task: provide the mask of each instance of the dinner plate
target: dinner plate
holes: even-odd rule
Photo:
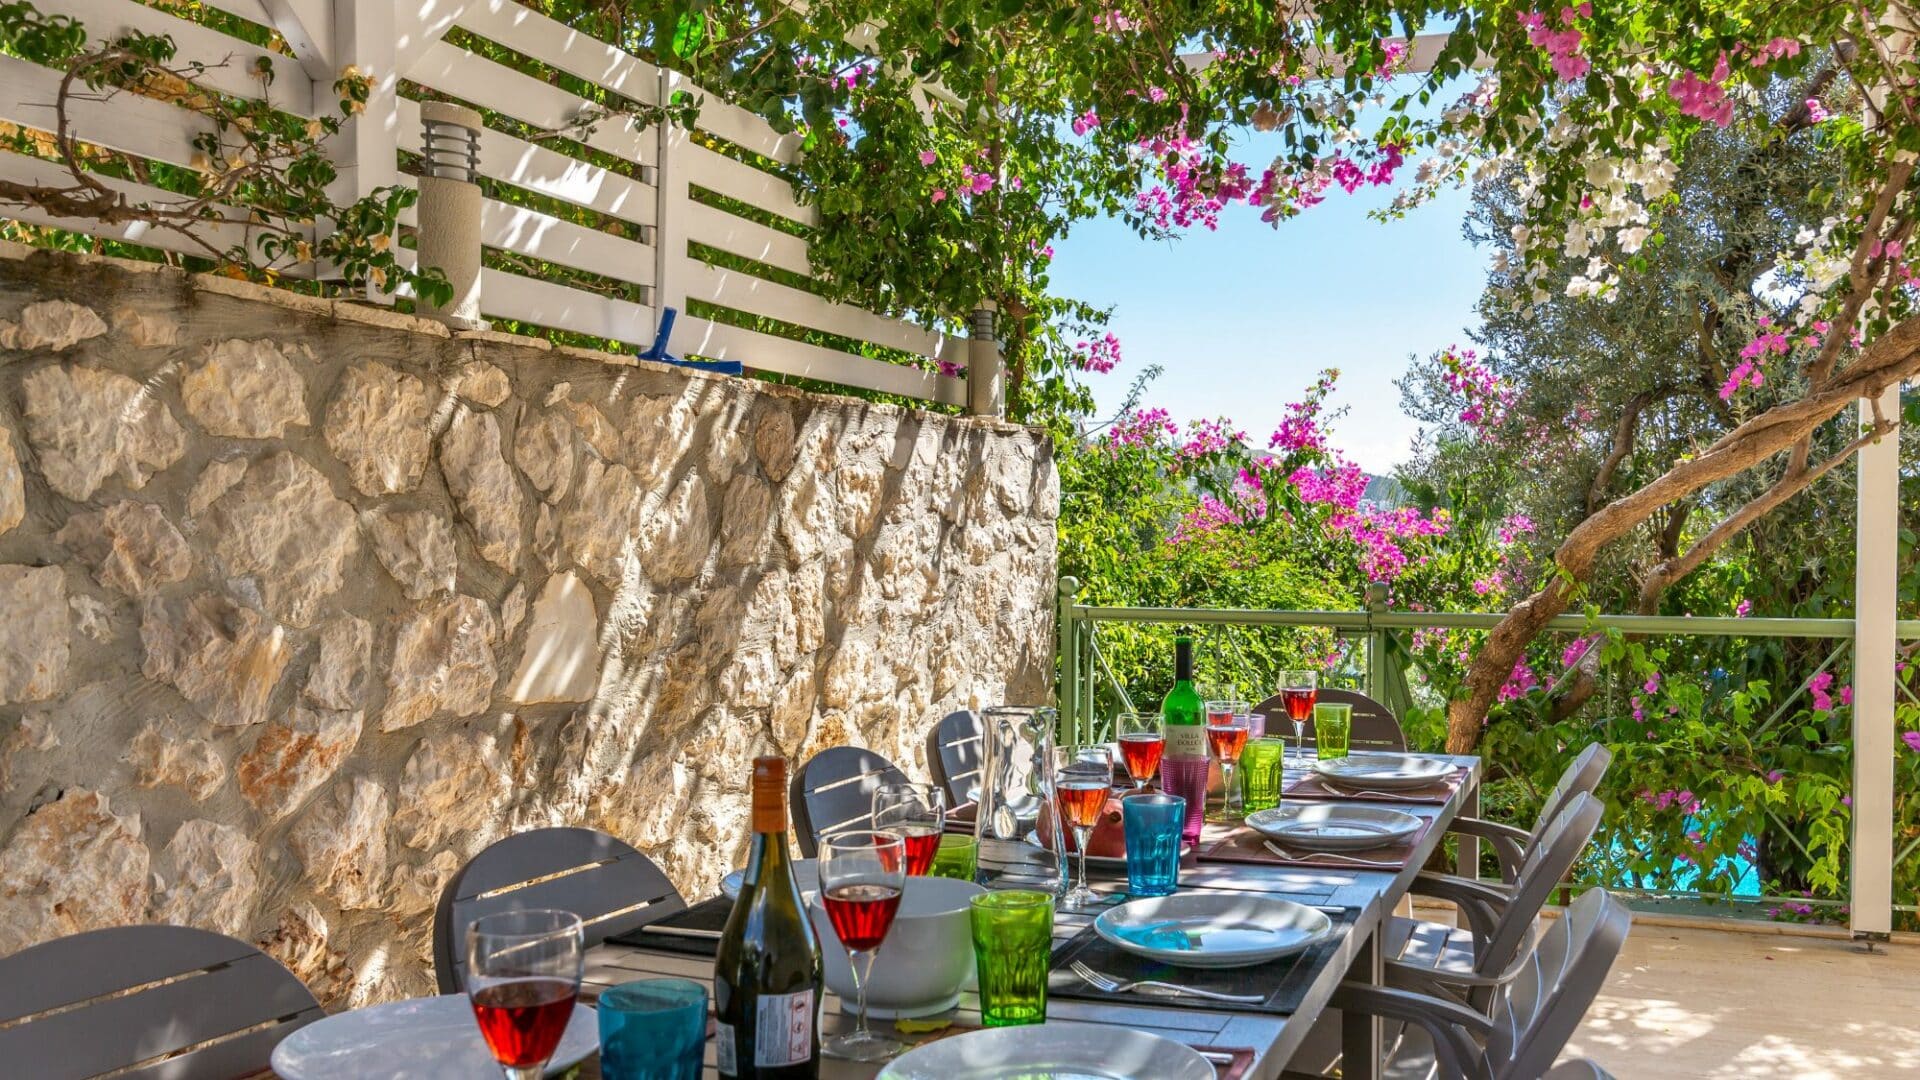
[[[1365,850],[1399,843],[1416,834],[1422,826],[1422,819],[1402,811],[1377,806],[1336,803],[1293,803],[1248,814],[1245,820],[1248,826],[1287,847],[1308,851],[1338,851]]]
[[[1214,1080],[1215,1070],[1197,1051],[1178,1042],[1129,1028],[1082,1023],[1050,1022],[1038,1025],[984,1029],[950,1037],[919,1047],[897,1058],[880,1071],[876,1080],[1151,1080]]]
[[[1448,778],[1454,773],[1456,766],[1433,758],[1382,754],[1352,754],[1343,758],[1319,760],[1313,764],[1314,771],[1331,782],[1348,786],[1392,790],[1425,787]]]
[[[1315,908],[1273,897],[1242,894],[1198,892],[1135,900],[1103,912],[1092,923],[1098,936],[1129,953],[1167,964],[1199,968],[1227,968],[1249,966],[1288,956],[1309,948],[1332,931],[1331,918]],[[1184,932],[1187,947],[1167,947],[1165,931]]]
[[[791,864],[797,887],[803,896],[818,890],[818,862],[814,859],[793,860]],[[734,871],[725,876],[721,883],[721,890],[727,898],[737,900],[742,886],[745,872],[743,868]]]
[[[281,1080],[461,1080],[500,1075],[501,1070],[483,1040],[468,999],[463,995],[447,995],[383,1004],[336,1014],[299,1029],[278,1044],[271,1056],[271,1066]],[[597,1018],[592,1008],[577,1003],[559,1047],[544,1073],[556,1077],[597,1051],[599,1043]]]

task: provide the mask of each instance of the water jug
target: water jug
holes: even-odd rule
[[[982,711],[982,762],[975,825],[977,845],[976,882],[990,888],[1040,889],[1059,896],[1067,886],[1067,862],[1050,767],[1059,713],[1051,707],[997,706]],[[1049,820],[1047,829],[1038,828],[1043,814]]]

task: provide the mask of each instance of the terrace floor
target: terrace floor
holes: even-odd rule
[[[1920,1075],[1920,1024],[1914,1023],[1920,996],[1920,945],[1897,943],[1867,954],[1844,940],[1641,924],[1636,925],[1606,987],[1569,1045],[1569,1055],[1590,1057],[1621,1080],[1679,1077],[1812,1080]]]

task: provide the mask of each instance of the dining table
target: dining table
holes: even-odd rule
[[[1430,821],[1398,870],[1339,865],[1340,859],[1313,866],[1196,861],[1190,852],[1180,870],[1178,892],[1221,892],[1273,897],[1321,908],[1345,909],[1330,945],[1299,961],[1312,964],[1297,1006],[1288,1016],[1235,1010],[1234,1006],[1151,1005],[1057,998],[1048,1000],[1047,1020],[1081,1022],[1144,1031],[1196,1047],[1252,1052],[1239,1075],[1242,1080],[1269,1080],[1278,1077],[1322,1016],[1341,981],[1380,985],[1384,974],[1382,945],[1389,918],[1444,842],[1449,823],[1461,815],[1478,816],[1482,764],[1478,756],[1408,755],[1435,758],[1463,770],[1444,802],[1393,801],[1393,807]],[[581,995],[590,1002],[602,990],[637,979],[673,977],[695,980],[711,988],[713,965],[711,958],[605,942],[588,951]],[[1348,1012],[1339,1017],[1344,1078],[1371,1080],[1379,1073],[1382,1028],[1378,1018]],[[956,1009],[929,1019],[950,1021],[949,1030],[897,1034],[906,1043],[938,1039],[952,1030],[978,1027],[977,995],[968,990]],[[822,1080],[870,1080],[883,1066],[822,1058]],[[1087,926],[1095,914],[1060,910],[1054,919],[1055,954]],[[821,1008],[822,1035],[844,1031],[853,1021],[829,991]],[[1124,877],[1090,870],[1090,885],[1096,892],[1124,897],[1128,887]],[[1478,845],[1465,835],[1458,837],[1457,866],[1477,867]],[[718,1078],[710,1039],[702,1078]],[[597,1064],[592,1059],[582,1065],[582,1080],[598,1078]],[[1340,803],[1338,798],[1315,797],[1315,803]]]

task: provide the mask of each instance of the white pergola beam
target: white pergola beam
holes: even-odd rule
[[[1450,37],[1450,33],[1420,34],[1411,39],[1400,37],[1384,39],[1390,43],[1411,44],[1410,55],[1400,70],[1409,73],[1431,71]],[[1347,73],[1345,59],[1337,55],[1326,54],[1314,49],[1307,54],[1308,63],[1313,66],[1326,61],[1331,67],[1331,74],[1337,78]],[[1215,59],[1213,53],[1197,52],[1184,54],[1180,58],[1189,68],[1198,71],[1211,66]],[[1489,60],[1483,53],[1475,57],[1470,67],[1481,68],[1488,66]]]

